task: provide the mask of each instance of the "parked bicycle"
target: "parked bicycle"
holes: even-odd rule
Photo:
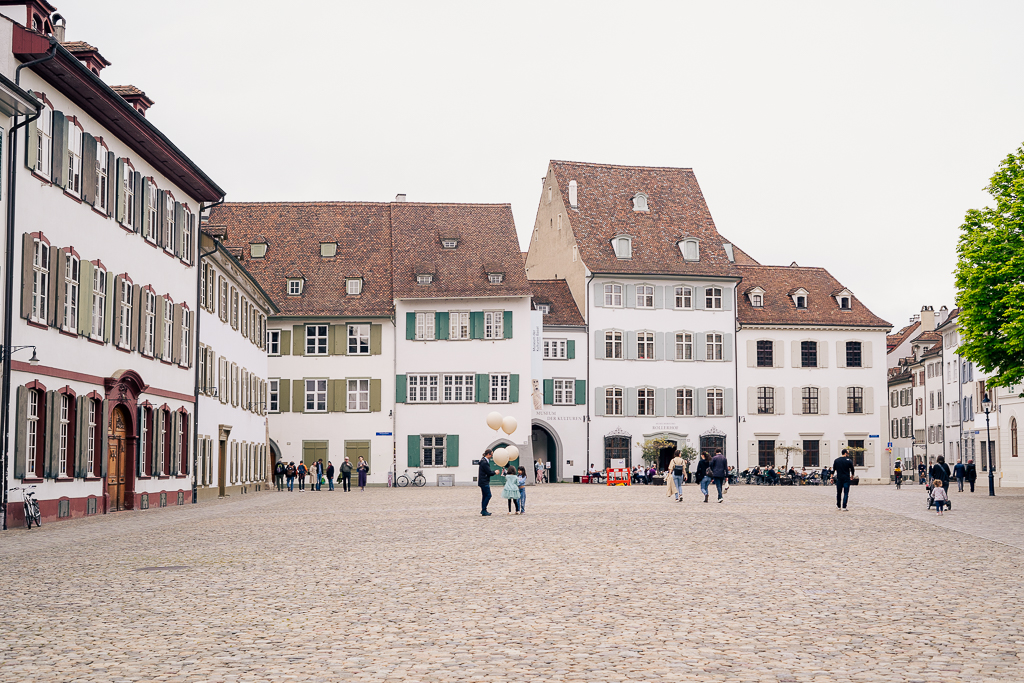
[[[37,527],[41,526],[41,517],[38,502],[36,499],[34,490],[36,486],[33,485],[25,487],[15,487],[8,490],[11,491],[22,491],[25,518],[28,529],[32,529],[33,520]]]
[[[409,485],[411,480],[412,486],[421,487],[426,484],[426,480],[422,470],[416,471],[410,480],[408,474],[409,470],[407,468],[404,474],[399,476],[397,479],[397,487],[405,487]]]

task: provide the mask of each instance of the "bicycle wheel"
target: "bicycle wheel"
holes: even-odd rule
[[[426,483],[426,478],[422,475],[416,475],[413,480],[413,485],[417,487],[423,487]]]
[[[405,487],[409,485],[409,478],[405,475],[401,475],[397,478],[396,483],[398,487]]]

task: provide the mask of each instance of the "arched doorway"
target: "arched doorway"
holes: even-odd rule
[[[130,421],[127,409],[122,405],[118,405],[112,411],[107,437],[108,441],[107,490],[109,498],[108,511],[119,511],[132,507],[130,504],[133,493],[132,478],[130,470],[131,459],[128,454],[129,446],[129,431]]]
[[[560,440],[556,432],[546,424],[535,420],[532,427],[532,449],[535,462],[540,462],[544,464],[548,483],[560,481],[559,466],[562,450]]]
[[[489,445],[487,448],[493,451],[499,448],[504,448],[513,445],[510,441],[504,440],[498,440]],[[497,474],[491,477],[490,484],[493,486],[503,486],[505,483],[505,474]],[[523,453],[520,453],[520,457],[509,461],[504,467],[510,465],[516,468],[520,465],[520,459]],[[492,462],[492,469],[499,469],[497,465]]]

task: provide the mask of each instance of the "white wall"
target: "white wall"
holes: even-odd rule
[[[568,378],[587,381],[587,356],[590,349],[585,328],[545,326],[543,330],[543,340],[570,340],[574,342],[575,358],[542,360],[541,378],[537,382],[537,394],[532,398],[533,422],[552,434],[556,447],[556,462],[549,471],[549,480],[572,480],[572,476],[585,474],[587,466],[586,415],[593,396],[588,382],[586,389],[586,403],[579,405],[566,405],[544,404],[544,381]],[[533,443],[542,449],[536,456],[544,460],[547,444],[541,432]]]

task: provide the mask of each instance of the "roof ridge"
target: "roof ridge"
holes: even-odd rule
[[[479,202],[412,202],[349,200],[277,200],[275,201],[227,201],[217,206],[264,205],[378,205],[384,206],[395,204],[441,206],[464,206],[487,207],[511,207],[511,202],[493,202],[489,203]]]
[[[626,168],[639,169],[662,170],[680,170],[693,171],[693,167],[657,166],[634,165],[622,164],[615,164],[596,162],[588,162],[550,159],[549,163],[553,163],[570,164],[588,166],[598,166],[612,168]]]

